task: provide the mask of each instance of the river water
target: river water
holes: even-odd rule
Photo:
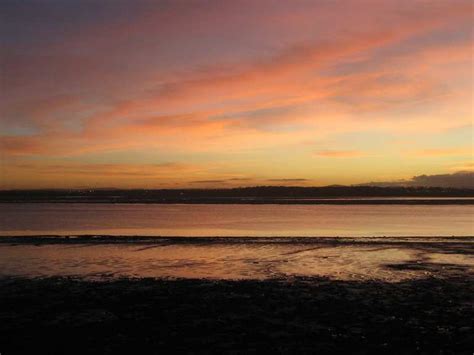
[[[92,234],[102,235],[183,236],[251,236],[257,237],[280,236],[457,236],[474,236],[474,205],[277,205],[183,204],[166,205],[162,204],[113,204],[24,203],[20,204],[0,204],[0,235],[69,235]]]

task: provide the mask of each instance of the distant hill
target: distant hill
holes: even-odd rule
[[[474,197],[474,189],[464,189],[433,187],[410,187],[348,186],[302,187],[268,186],[221,189],[157,189],[153,190],[139,189],[130,190],[108,189],[53,190],[16,190],[0,191],[0,202],[92,202],[115,203],[296,203],[321,203],[310,200],[325,199],[364,198],[381,200],[389,198],[400,197],[426,198],[441,197],[445,198]]]

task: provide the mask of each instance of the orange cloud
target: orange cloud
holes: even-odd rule
[[[35,137],[30,137],[20,136],[22,137],[14,136],[4,136],[0,138],[0,151],[4,154],[8,155],[27,154],[42,154],[48,152],[43,141]]]
[[[355,150],[322,150],[324,151],[319,151],[315,153],[316,156],[328,158],[349,158],[360,157],[364,155],[363,152]]]

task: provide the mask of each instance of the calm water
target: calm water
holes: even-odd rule
[[[125,204],[0,204],[0,235],[35,235],[40,234],[71,235],[86,234],[125,235],[182,236],[454,236],[474,236],[474,205],[214,205],[179,205]]]
[[[284,277],[298,275],[322,276],[340,279],[380,279],[391,281],[427,276],[450,265],[460,272],[472,272],[474,265],[472,254],[474,239],[473,223],[474,205],[184,205],[120,204],[0,204],[0,235],[69,235],[92,234],[98,235],[209,236],[316,236],[345,236],[356,242],[343,242],[330,238],[291,238],[283,243],[276,238],[239,238],[235,240],[227,238],[210,238],[205,242],[197,238],[189,238],[185,244],[176,238],[163,242],[146,242],[131,238],[119,238],[120,243],[108,243],[107,237],[99,238],[101,242],[70,238],[63,245],[40,241],[45,238],[34,238],[34,243],[23,237],[16,241],[0,243],[0,276],[35,276],[126,277],[255,278]],[[437,238],[397,238],[397,236],[437,236]],[[399,266],[416,264],[417,268]],[[359,238],[375,236],[382,238]]]

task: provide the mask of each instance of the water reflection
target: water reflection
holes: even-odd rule
[[[474,205],[170,205],[110,204],[0,204],[0,235],[76,234],[190,236],[434,236],[474,236]]]
[[[340,240],[336,243],[312,241],[311,243],[247,242],[211,243],[207,242],[145,245],[127,243],[113,244],[106,243],[84,244],[20,244],[16,245],[0,244],[0,275],[7,276],[77,276],[93,278],[98,277],[168,277],[234,279],[258,279],[295,276],[325,276],[335,279],[371,279],[393,281],[436,275],[437,268],[458,266],[460,271],[474,271],[474,238],[465,238],[461,241],[451,242],[447,239],[432,241],[409,241],[393,238],[388,241],[372,240],[366,242]]]

